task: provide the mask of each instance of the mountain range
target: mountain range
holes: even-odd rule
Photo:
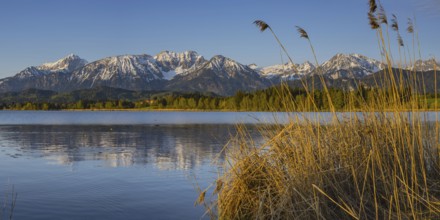
[[[164,51],[154,56],[148,55],[125,55],[109,57],[92,62],[87,61],[73,54],[52,63],[46,63],[36,67],[29,67],[11,77],[0,79],[0,93],[15,92],[31,89],[49,90],[59,92],[64,92],[101,87],[110,87],[138,91],[169,91],[192,92],[209,92],[224,96],[232,95],[238,91],[254,91],[278,84],[282,81],[290,81],[295,83],[298,79],[311,77],[320,74],[330,81],[335,82],[349,82],[366,79],[370,76],[379,72],[387,66],[381,62],[359,54],[337,54],[327,61],[318,66],[308,62],[297,64],[289,63],[259,68],[256,64],[245,65],[224,56],[217,55],[208,60],[194,51],[187,51],[180,53]],[[439,66],[438,62],[432,59],[425,61],[418,60],[409,70],[430,71]]]

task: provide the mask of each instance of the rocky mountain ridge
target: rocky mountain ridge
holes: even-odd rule
[[[333,57],[318,67],[307,61],[301,64],[295,64],[297,72],[294,71],[293,64],[288,63],[260,68],[256,64],[244,65],[232,59],[219,55],[215,56],[208,60],[194,51],[187,51],[180,53],[164,51],[154,56],[145,54],[141,55],[123,55],[104,58],[90,63],[76,55],[72,54],[53,63],[46,63],[36,67],[29,67],[11,77],[0,79],[0,92],[9,92],[20,91],[33,88],[61,92],[92,88],[102,86],[141,91],[153,90],[211,92],[221,95],[231,95],[238,91],[252,91],[265,88],[283,81],[294,81],[306,77],[321,74],[327,78],[335,80],[342,79],[361,79],[384,69],[385,65],[379,61],[357,54],[338,54]],[[434,69],[438,64],[434,59],[425,61],[417,61],[412,69],[427,71]]]

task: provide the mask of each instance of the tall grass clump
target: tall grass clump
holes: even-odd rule
[[[367,102],[360,97],[354,97],[346,106],[343,113],[335,112],[334,108],[330,109],[330,117],[319,112],[309,115],[299,112],[292,114],[287,124],[283,123],[262,128],[261,133],[264,138],[263,144],[256,144],[247,133],[244,127],[240,127],[238,135],[232,139],[225,151],[226,157],[224,168],[215,183],[214,197],[215,217],[221,219],[440,219],[440,167],[439,122],[430,123],[424,122],[424,114],[420,109],[421,90],[414,88],[415,84],[401,78],[403,71],[402,64],[395,70],[391,53],[389,40],[385,40],[383,30],[387,31],[388,20],[381,5],[378,13],[376,1],[370,0],[368,16],[371,28],[377,33],[378,45],[386,64],[382,77],[376,79],[380,86],[374,99]],[[310,95],[311,106],[297,103],[282,86],[279,93],[285,97],[287,110],[291,106],[307,111],[313,110],[311,107],[316,100]],[[300,36],[307,39],[314,53],[309,35],[304,29],[297,27]],[[318,73],[324,88],[323,92],[328,94],[325,79]],[[396,31],[397,21],[393,15],[392,28]],[[397,33],[398,47],[402,47],[401,36]],[[413,79],[417,79],[417,71],[412,71]],[[332,106],[332,99],[326,99],[328,106]],[[352,102],[361,104],[355,107]]]

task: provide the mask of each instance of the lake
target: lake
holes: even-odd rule
[[[18,196],[14,213],[15,219],[201,219],[204,215],[204,209],[199,206],[195,207],[194,203],[198,196],[195,185],[205,188],[215,180],[218,168],[214,161],[223,161],[221,150],[235,130],[235,123],[255,124],[279,122],[286,122],[288,114],[284,113],[230,112],[166,112],[86,111],[82,112],[68,111],[0,111],[0,187],[1,195],[8,193],[13,185]],[[253,125],[249,125],[253,137],[258,140],[258,133]],[[427,113],[427,121],[436,120],[436,113]],[[316,113],[304,113],[308,117],[316,117]],[[323,118],[330,117],[330,113],[320,113]]]
[[[165,111],[154,112],[130,111],[0,111],[0,125],[143,125],[147,124],[151,125],[162,124],[172,125],[191,124],[234,124],[241,123],[250,124],[273,123],[276,121],[286,121],[288,114],[284,113],[256,112],[187,112]]]
[[[200,206],[195,207],[194,203],[198,196],[195,185],[205,188],[215,180],[217,167],[213,161],[223,161],[220,151],[233,133],[237,122],[259,123],[263,114],[256,116],[251,113],[209,113],[181,112],[59,112],[27,111],[0,111],[0,189],[3,195],[10,192],[12,184],[18,194],[13,219],[200,219],[204,214],[204,209]]]

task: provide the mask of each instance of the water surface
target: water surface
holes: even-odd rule
[[[7,193],[12,183],[18,195],[17,203],[14,213],[15,219],[198,219],[204,216],[203,207],[194,207],[194,203],[198,195],[195,188],[196,183],[203,189],[211,184],[217,176],[216,172],[218,168],[215,161],[221,162],[223,158],[221,151],[235,130],[235,123],[257,124],[289,121],[287,116],[319,120],[326,123],[334,114],[329,113],[274,113],[252,112],[150,112],[86,111],[82,112],[66,111],[0,111],[0,191]],[[422,113],[425,121],[437,121],[437,114],[433,112]],[[357,113],[337,113],[340,118],[349,117]],[[254,138],[258,140],[258,133],[253,125],[251,131]]]
[[[194,183],[206,188],[215,179],[217,168],[213,162],[224,159],[219,153],[235,128],[233,125],[86,125],[11,125],[0,127],[0,190],[5,190],[13,183],[18,196],[17,203],[14,215],[16,219],[200,219],[204,213],[203,207],[193,207],[197,196]]]
[[[170,125],[193,124],[234,124],[241,123],[250,124],[273,123],[278,120],[283,121],[287,120],[287,113],[255,112],[187,112],[165,111],[101,111],[0,111],[0,125],[54,125],[106,125],[125,125],[166,124]]]
[[[324,112],[189,112],[167,111],[70,111],[0,111],[0,125],[147,125],[173,125],[196,124],[236,124],[240,123],[247,124],[262,124],[285,123],[289,122],[289,118],[293,118],[295,122],[309,120],[322,123],[329,123],[335,115],[341,120],[355,116],[361,119],[363,118],[363,113],[357,112],[340,112],[336,113]],[[425,121],[436,121],[440,116],[438,112],[421,112],[416,115]],[[412,113],[404,113],[410,118],[415,114]],[[389,112],[388,115],[393,117],[394,112]]]

